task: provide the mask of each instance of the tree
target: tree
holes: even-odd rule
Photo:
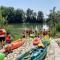
[[[3,7],[2,5],[1,9],[2,11],[2,16],[5,17],[6,17],[7,22],[10,23],[22,23],[23,21],[23,17],[24,13],[23,10],[19,9],[14,10],[14,8],[12,7]]]
[[[26,22],[32,22],[32,18],[33,10],[32,10],[28,8],[27,11],[26,17],[27,16]]]
[[[16,23],[22,23],[23,21],[23,17],[22,19],[23,14],[23,10],[18,9],[16,10],[14,15],[16,16],[14,18],[16,19],[14,19]]]
[[[1,9],[2,17],[4,17],[4,19],[5,19],[7,23],[25,23],[23,22],[28,23],[43,23],[43,19],[44,15],[43,17],[43,12],[41,11],[38,12],[38,17],[36,13],[37,12],[35,12],[32,10],[28,8],[27,11],[28,12],[25,12],[21,9],[15,9],[12,7],[7,7],[1,6],[0,9]]]
[[[49,22],[54,25],[55,25],[55,21],[56,11],[55,12],[56,8],[57,7],[53,7],[53,8],[54,9],[50,10],[50,14],[48,16],[47,22]]]
[[[36,12],[33,12],[32,17],[32,22],[35,23],[36,23],[37,17],[37,16]]]
[[[43,19],[44,16],[42,11],[38,11],[37,22],[39,23],[43,23],[44,17]]]

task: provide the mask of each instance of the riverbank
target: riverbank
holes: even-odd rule
[[[20,47],[14,50],[13,51],[13,52],[8,54],[5,58],[4,60],[15,60],[18,56],[23,54],[28,51],[32,48],[34,48],[33,43],[32,45],[32,40],[34,39],[31,38],[27,38],[26,41],[23,46]]]
[[[57,41],[60,41],[60,38],[57,38],[53,39],[55,38],[50,38],[50,44],[47,49],[47,54],[45,58],[45,60],[60,60],[60,47],[58,45]],[[34,48],[33,44],[32,43],[33,38],[27,38],[27,39],[23,46],[20,47],[14,50],[13,51],[13,52],[8,54],[5,58],[4,60],[15,60],[17,57],[18,56],[26,52],[32,48]],[[3,50],[0,51],[1,53],[2,51]],[[29,47],[29,48],[28,49],[28,47]]]
[[[57,42],[58,41],[60,41],[60,38],[56,38],[56,39],[51,38],[50,40],[50,44],[47,50],[47,55],[45,59],[46,60],[60,60],[60,48]]]

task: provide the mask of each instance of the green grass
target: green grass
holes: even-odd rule
[[[18,39],[22,37],[21,32],[21,30],[17,27],[12,26],[14,25],[9,25],[5,27],[5,28],[8,33],[9,31],[11,35],[13,39],[12,38],[13,41]]]
[[[54,24],[56,25],[51,28],[50,29],[50,36],[55,37],[60,37],[60,23],[56,24]]]
[[[22,37],[22,32],[21,28],[31,28],[35,29],[37,25],[38,29],[40,29],[42,25],[40,24],[32,24],[28,23],[30,24],[26,23],[27,24],[21,23],[23,24],[10,24],[5,26],[6,31],[9,32],[10,32],[11,36],[12,34],[13,40],[16,40]]]
[[[18,39],[22,37],[22,32],[21,28],[25,28],[26,27],[35,29],[36,25],[38,28],[39,29],[41,29],[42,25],[40,24],[9,24],[11,25],[6,25],[6,27],[5,28],[8,33],[9,31],[11,35],[13,39],[12,38],[13,41]],[[51,28],[50,29],[50,34],[49,32],[50,36],[55,37],[60,37],[60,24],[57,24]]]

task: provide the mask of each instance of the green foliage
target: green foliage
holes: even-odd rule
[[[60,30],[60,11],[56,11],[54,6],[53,9],[54,10],[50,10],[50,14],[48,16],[46,23],[48,23],[49,24],[51,28],[50,29],[50,36],[59,36],[60,32],[59,34]]]
[[[10,24],[12,25],[7,25],[5,28],[7,32],[9,32],[12,37],[12,39],[13,41],[18,39],[21,38],[22,38],[21,30],[17,29],[21,26],[18,27],[18,25],[14,25]],[[16,28],[16,26],[17,26],[17,27]]]
[[[49,14],[46,22],[51,23],[53,24],[51,25],[54,25],[60,22],[60,11],[55,11],[55,7],[53,7],[53,10],[50,10],[50,14]]]
[[[60,31],[60,23],[56,24],[56,29],[59,33]]]
[[[12,7],[5,7],[1,6],[0,8],[2,16],[2,17],[6,18],[6,22],[9,23],[24,23],[22,22],[27,23],[25,22],[32,23],[37,23],[35,22],[39,23],[42,23],[43,21],[43,12],[42,11],[38,11],[38,14],[32,10],[28,8],[26,12],[25,12],[21,9],[15,9]]]
[[[25,12],[21,9],[15,9],[12,7],[5,7],[1,6],[0,9],[0,27],[4,27],[6,24],[6,27],[8,23],[16,23],[14,24],[19,23],[43,23],[45,19],[44,20],[44,15],[42,11],[38,11],[38,13],[37,13],[32,10],[28,8],[26,12]],[[50,35],[52,36],[57,35],[57,32],[60,32],[60,23],[59,25],[60,19],[60,11],[56,11],[55,8],[54,6],[52,10],[50,10],[50,15],[49,13],[47,20],[46,18],[46,23],[48,23],[49,24],[51,28],[50,31]],[[7,29],[7,31],[11,31],[11,28],[8,28],[8,30],[5,26],[5,29]],[[14,30],[13,27],[12,30]],[[14,32],[14,34],[15,34],[15,33]],[[18,35],[18,34],[17,33],[17,35]],[[59,35],[59,34],[58,33],[58,35]]]
[[[53,36],[57,37],[60,37],[60,23],[56,24],[55,22],[55,27],[54,25],[51,29],[50,27],[50,36],[55,37]]]
[[[5,19],[4,18],[0,16],[0,27],[4,27]]]
[[[42,11],[38,11],[37,22],[39,22],[43,23],[43,18],[44,16]]]
[[[50,29],[50,31],[49,35],[53,37],[56,35],[56,28],[54,27]]]

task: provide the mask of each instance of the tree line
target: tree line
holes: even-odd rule
[[[56,7],[53,7],[53,9],[49,11],[51,12],[48,14],[48,18],[46,18],[45,20],[44,15],[42,11],[38,11],[38,13],[36,12],[34,12],[34,10],[28,8],[26,11],[26,12],[21,9],[15,9],[12,7],[8,7],[0,6],[0,22],[1,24],[6,23],[43,23],[46,19],[46,23],[50,24],[51,25],[55,25],[55,24],[60,22],[60,11],[56,11]]]
[[[55,24],[59,24],[60,22],[60,11],[58,11],[57,12],[56,7],[53,7],[52,11],[51,9],[47,19],[46,20],[47,23],[53,25],[54,27]]]
[[[3,16],[0,18],[4,17],[4,19],[5,19],[7,23],[43,23],[44,17],[44,15],[42,11],[38,11],[38,13],[34,12],[33,10],[28,8],[26,12],[21,9],[15,9],[12,7],[7,7],[1,6],[0,9],[0,16]]]

